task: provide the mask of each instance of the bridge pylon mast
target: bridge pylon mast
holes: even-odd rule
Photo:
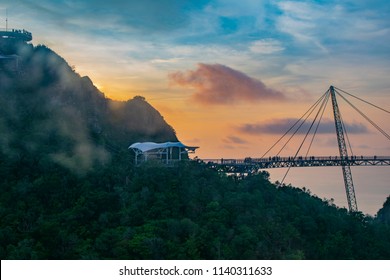
[[[345,140],[344,133],[341,116],[337,102],[336,97],[335,91],[333,86],[330,86],[329,92],[330,92],[332,102],[334,118],[336,130],[338,144],[340,155],[345,187],[349,209],[350,212],[357,212],[358,210],[353,181],[350,167],[348,164],[348,154]]]

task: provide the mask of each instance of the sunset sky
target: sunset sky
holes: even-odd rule
[[[35,1],[5,0],[0,3],[0,28],[5,28],[6,8],[8,13],[8,26],[33,32],[33,44],[45,44],[67,60],[81,76],[90,76],[94,83],[107,97],[118,100],[126,100],[140,94],[158,110],[175,129],[180,140],[187,145],[201,146],[196,155],[201,158],[226,158],[259,157],[332,85],[365,99],[386,109],[390,109],[390,2],[386,0],[313,1],[209,0],[185,1],[178,0],[106,1],[99,0],[85,1],[66,0],[60,1],[39,0]],[[390,155],[390,142],[340,99],[340,110],[349,132],[353,150],[356,155]],[[314,142],[311,155],[338,155],[338,150],[329,103],[321,128]],[[378,178],[378,196],[371,206],[365,206],[363,211],[372,213],[378,209],[390,192],[387,184],[390,180],[387,169],[362,172],[360,173]],[[389,115],[357,101],[349,100],[390,134]],[[287,182],[309,185],[317,175],[304,175],[317,172],[294,176]],[[343,196],[341,170],[331,170],[337,177],[335,184]],[[294,155],[300,140],[287,146],[284,155]],[[302,183],[297,177],[308,179]],[[325,193],[318,196],[333,196]]]

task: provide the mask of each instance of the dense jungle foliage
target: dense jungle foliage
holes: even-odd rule
[[[2,191],[0,214],[2,226],[0,230],[0,258],[5,259],[249,259],[390,259],[390,224],[360,214],[348,214],[346,210],[337,208],[329,202],[312,196],[309,192],[289,186],[277,187],[269,182],[267,173],[237,179],[219,174],[204,164],[193,161],[182,162],[179,166],[169,168],[152,162],[136,168],[129,165],[127,156],[117,157],[103,166],[95,167],[93,171],[81,176],[59,165],[48,162],[36,162],[32,157],[21,162],[8,160],[0,162],[2,180],[0,187]]]
[[[0,66],[0,257],[4,259],[390,259],[390,196],[375,218],[358,213],[350,214],[344,209],[338,208],[329,201],[311,195],[309,191],[289,186],[278,187],[268,181],[268,172],[242,178],[228,177],[197,161],[184,161],[174,168],[150,162],[138,167],[133,167],[131,151],[126,148],[130,143],[141,141],[162,141],[177,140],[174,130],[164,120],[161,115],[140,96],[123,103],[110,100],[95,88],[88,77],[82,78],[60,57],[44,46],[25,46],[19,50],[21,68],[16,72],[6,64]]]

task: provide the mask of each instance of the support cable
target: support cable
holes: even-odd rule
[[[309,128],[305,136],[300,145],[293,158],[293,160],[295,160],[297,156],[304,144],[312,128],[321,112],[323,108],[324,104],[326,104],[327,98],[324,98],[321,105],[319,110],[318,110],[316,115]],[[291,165],[290,165],[287,170],[281,182],[280,181],[280,185],[282,185],[289,172],[291,168]],[[289,141],[291,139],[290,137]]]
[[[344,93],[359,100],[376,108],[390,114],[390,111],[389,111],[378,106],[372,103],[362,99],[341,89],[335,87],[335,89]]]
[[[295,126],[305,117],[305,116],[312,108],[317,106],[319,102],[323,99],[328,92],[329,90],[323,94],[306,112],[300,117],[300,119],[295,122],[275,143],[260,157],[263,158],[280,142]]]
[[[351,142],[350,142],[348,134],[343,120],[341,115],[340,114],[340,118],[343,130],[346,137],[349,149],[351,153],[351,157],[352,156],[354,155],[352,149]]]
[[[373,126],[380,132],[389,140],[390,140],[390,135],[388,134],[374,122],[367,116],[354,105],[352,103],[339,93],[337,92],[338,95],[342,98],[352,107],[362,116]]]
[[[277,156],[278,156],[291,140],[300,129],[302,126],[310,116],[317,107],[318,106],[320,102],[318,102],[311,110],[311,111],[302,122],[302,119],[300,124],[294,132],[287,141],[278,152],[276,155]],[[325,97],[324,95],[321,99],[324,99]],[[318,100],[320,101],[322,100]],[[323,103],[323,100],[322,101]]]
[[[351,156],[355,155],[353,153],[351,142],[350,142],[348,133],[344,122],[341,115],[340,116],[341,124],[344,134],[345,134],[349,149],[351,153]],[[341,93],[334,89],[336,93],[337,93],[340,97]]]
[[[320,118],[318,122],[312,138],[310,144],[306,153],[305,157],[307,157],[307,155],[308,155],[312,145],[315,137],[317,133],[318,129],[322,119],[329,100],[330,95],[328,94],[326,98],[325,104],[322,105],[324,105],[322,109],[322,112]]]

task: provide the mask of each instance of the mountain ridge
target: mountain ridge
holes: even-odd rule
[[[45,46],[41,45],[35,47],[27,45],[18,52],[20,66],[18,71],[7,70],[7,66],[0,65],[0,100],[2,107],[6,108],[0,115],[3,131],[7,131],[9,136],[15,134],[15,128],[21,128],[17,132],[28,134],[33,137],[23,143],[30,143],[32,150],[37,150],[44,143],[52,144],[53,151],[47,151],[53,160],[69,167],[76,164],[75,160],[81,160],[80,169],[89,168],[93,162],[104,162],[113,151],[113,147],[117,150],[125,151],[131,143],[143,141],[177,141],[176,133],[157,110],[150,105],[143,97],[137,96],[126,101],[116,101],[108,98],[94,86],[93,82],[88,76],[80,77],[64,59]],[[54,141],[61,141],[63,136],[73,143],[71,155],[56,152],[62,148],[54,146]],[[25,136],[15,135],[2,141],[3,147],[8,147],[8,152],[14,150],[12,143],[13,139],[18,141]],[[37,131],[41,131],[39,137],[33,138]]]

